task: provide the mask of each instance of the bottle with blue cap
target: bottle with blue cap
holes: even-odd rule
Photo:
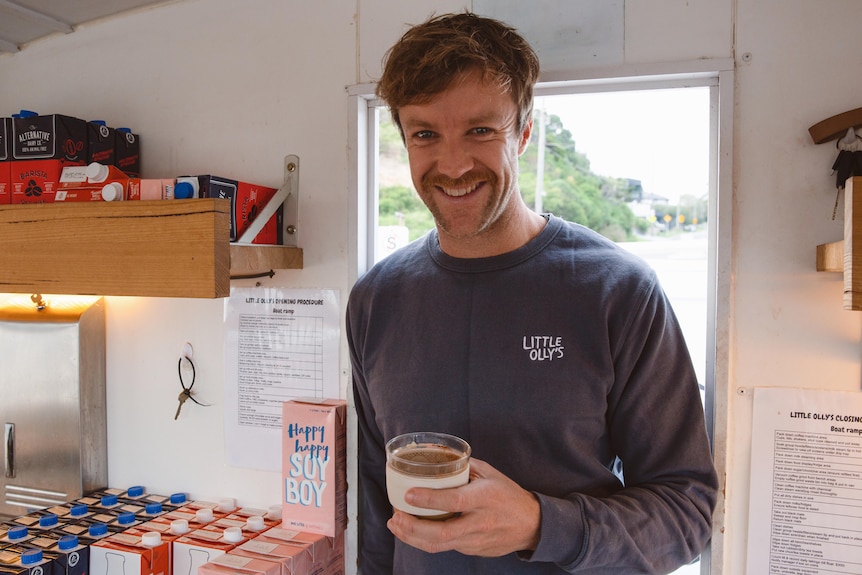
[[[106,523],[94,523],[88,526],[86,534],[82,534],[79,538],[82,543],[90,545],[102,539],[108,538],[111,534]]]
[[[162,515],[166,512],[162,504],[158,502],[147,503],[143,516],[147,518],[151,518],[156,517]]]
[[[135,513],[130,511],[119,512],[114,522],[114,525],[118,530],[123,531],[142,523],[137,517]]]
[[[48,513],[39,517],[38,524],[34,525],[34,528],[43,531],[49,531],[54,530],[60,527],[61,523],[59,517],[56,513]]]
[[[174,187],[174,199],[185,199],[198,198],[200,191],[200,183],[198,178],[194,176],[182,176],[176,178],[176,183]]]
[[[53,558],[53,556],[47,558],[42,549],[35,548],[31,548],[23,551],[20,556],[19,565],[27,570],[21,575],[49,575],[51,571],[49,564]]]
[[[17,525],[10,528],[4,537],[0,538],[0,547],[4,546],[4,544],[10,545],[21,544],[33,538],[28,527],[20,525]]]
[[[89,549],[81,544],[77,536],[73,535],[65,535],[59,539],[56,552],[57,556],[56,563],[59,568],[58,572],[64,575],[86,575],[89,571]]]
[[[123,496],[124,499],[138,500],[141,499],[147,495],[145,487],[141,485],[136,485],[128,488]]]
[[[69,519],[74,521],[83,519],[92,515],[88,505],[84,503],[73,504],[69,511]]]

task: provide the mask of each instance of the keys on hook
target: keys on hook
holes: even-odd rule
[[[179,415],[184,403],[189,399],[191,393],[188,389],[184,389],[180,393],[178,397],[179,404],[176,411],[174,419],[176,420]]]
[[[195,403],[202,406],[207,406],[194,398],[192,394],[192,389],[195,383],[196,375],[194,364],[188,355],[184,355],[179,359],[178,366],[178,373],[179,379],[182,389],[178,396],[178,400],[179,404],[176,411],[174,419],[177,419],[182,409],[184,403],[189,399]],[[184,370],[191,373],[191,382],[187,385],[184,378]]]

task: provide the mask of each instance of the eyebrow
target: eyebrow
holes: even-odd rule
[[[503,115],[495,112],[491,112],[483,114],[467,119],[467,124],[473,126],[477,125],[504,124],[508,121]],[[415,119],[405,119],[402,115],[402,125],[404,128],[417,129],[434,129],[434,123],[419,118]]]

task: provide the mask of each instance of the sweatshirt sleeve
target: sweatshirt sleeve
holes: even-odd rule
[[[614,340],[620,342],[615,351],[615,382],[609,398],[608,424],[619,460],[624,488],[601,498],[574,492],[561,499],[538,494],[542,515],[540,541],[536,551],[521,558],[528,561],[551,562],[570,573],[624,571],[628,573],[658,574],[667,573],[696,559],[711,535],[711,518],[717,495],[718,482],[706,430],[702,401],[691,361],[678,323],[663,293],[657,283]]]
[[[358,422],[358,473],[361,490],[359,516],[363,534],[358,557],[360,567],[364,573],[382,574],[393,573],[394,537],[385,524],[391,516],[391,509],[385,487],[385,444],[382,435],[375,422],[374,411],[367,393],[366,381],[356,347],[362,345],[353,331],[356,327],[352,325],[349,305],[346,326],[353,370],[353,390]]]

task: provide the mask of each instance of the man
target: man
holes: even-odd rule
[[[415,189],[435,218],[435,231],[384,259],[357,282],[348,302],[347,324],[359,426],[360,568],[363,575],[390,573],[409,575],[607,573],[667,573],[696,557],[708,539],[717,487],[696,379],[677,320],[653,272],[643,262],[584,227],[529,210],[518,189],[518,158],[530,141],[533,90],[539,71],[538,59],[523,38],[501,22],[466,13],[436,17],[408,31],[389,52],[377,94],[387,102],[405,141]],[[391,509],[386,494],[384,445],[393,436],[412,431],[441,431],[466,439],[472,445],[471,480],[465,487],[437,490],[415,488],[406,495],[411,505],[456,513],[444,522],[422,519]]]

